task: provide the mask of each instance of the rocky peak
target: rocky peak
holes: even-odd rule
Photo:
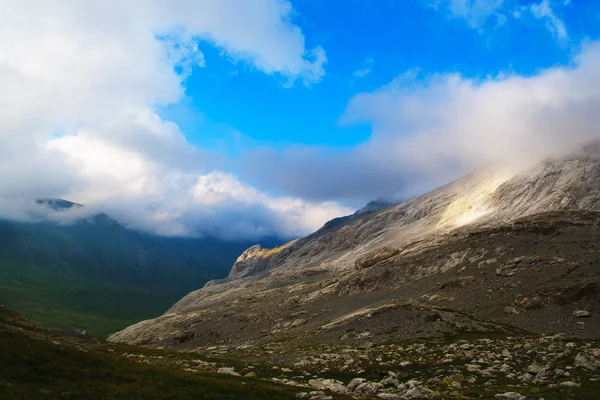
[[[35,200],[38,205],[45,206],[55,211],[62,211],[67,210],[73,208],[80,208],[84,206],[81,204],[72,202],[64,199],[58,198],[40,198]]]
[[[261,245],[257,244],[245,250],[236,260],[230,272],[229,277],[239,277],[251,274],[255,271],[258,264],[263,260],[263,256],[265,252]]]
[[[360,215],[368,212],[381,210],[392,206],[398,203],[394,202],[388,201],[382,198],[378,198],[378,199],[371,201],[368,203],[362,208],[356,211],[354,215]]]
[[[267,269],[272,258],[277,255],[282,256],[282,251],[287,249],[295,243],[295,240],[271,249],[266,249],[258,244],[247,249],[238,257],[231,270],[228,278],[239,278],[255,274]],[[283,255],[287,254],[287,250]]]

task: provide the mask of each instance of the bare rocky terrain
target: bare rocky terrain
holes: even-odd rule
[[[213,356],[233,357],[239,371],[252,363],[286,369],[275,378],[286,384],[314,389],[303,394],[304,398],[326,398],[333,393],[352,396],[407,399],[428,398],[597,398],[600,327],[600,150],[592,145],[578,155],[547,161],[519,174],[497,171],[472,175],[404,203],[333,220],[313,234],[272,250],[253,246],[239,257],[227,279],[212,282],[183,298],[159,318],[141,322],[111,336],[110,341],[156,348],[167,348]]]

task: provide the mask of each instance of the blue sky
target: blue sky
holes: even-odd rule
[[[298,81],[288,88],[285,78],[269,76],[244,63],[233,63],[217,49],[206,43],[201,44],[207,66],[195,69],[186,82],[186,98],[183,105],[171,106],[162,114],[177,122],[192,143],[225,152],[234,157],[240,146],[262,145],[279,148],[291,145],[326,146],[336,148],[352,146],[367,140],[371,133],[369,124],[344,124],[340,119],[350,99],[354,94],[376,90],[406,71],[417,69],[422,72],[419,79],[426,79],[431,74],[455,72],[467,78],[481,79],[502,74],[531,75],[542,69],[571,62],[572,54],[578,50],[583,41],[597,39],[600,29],[600,2],[593,0],[566,2],[562,1],[549,1],[555,16],[563,21],[569,36],[562,40],[547,27],[548,20],[536,18],[527,11],[519,11],[523,16],[517,19],[512,15],[522,7],[531,7],[532,1],[508,1],[480,21],[472,22],[469,17],[453,14],[445,2],[408,1],[386,0],[367,2],[361,0],[337,1],[296,0],[292,2],[295,10],[292,20],[305,32],[307,47],[322,46],[327,52],[326,76],[316,84],[305,85]],[[499,22],[499,14],[506,17],[506,22]]]
[[[376,197],[402,201],[471,172],[492,166],[517,169],[548,157],[563,155],[600,136],[600,0],[204,0],[90,0],[85,2],[54,0],[22,0],[2,5],[3,34],[0,43],[0,217],[27,219],[31,198],[62,197],[87,205],[86,210],[107,212],[131,227],[163,235],[203,235],[245,239],[271,235],[291,237],[310,233],[331,218],[350,213]]]

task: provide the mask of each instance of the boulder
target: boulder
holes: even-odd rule
[[[432,396],[433,392],[433,391],[427,388],[420,386],[416,386],[412,388],[407,390],[404,394],[404,398],[414,400],[424,400],[428,399]]]
[[[591,317],[590,313],[588,311],[584,310],[576,310],[571,314],[575,317],[580,318],[586,318]]]
[[[496,394],[495,397],[500,399],[519,400],[525,400],[528,398],[516,392],[506,392],[501,394]]]
[[[344,386],[343,382],[337,380],[331,379],[309,379],[309,385],[317,389],[322,390],[327,390],[333,393],[342,394],[347,394],[351,392]]]
[[[577,354],[574,361],[574,366],[585,368],[594,371],[600,371],[600,349],[588,349]]]
[[[233,368],[224,367],[217,369],[217,373],[226,375],[237,376],[241,376],[241,375],[233,370]]]
[[[354,391],[354,389],[367,380],[364,378],[355,378],[351,380],[347,386],[347,387],[350,391]]]
[[[368,396],[373,396],[377,395],[378,390],[382,389],[383,385],[379,383],[369,382],[364,382],[360,384],[354,389],[354,393],[359,395]]]
[[[550,369],[550,366],[547,364],[542,364],[535,362],[529,366],[527,370],[530,374],[541,376],[545,375]]]

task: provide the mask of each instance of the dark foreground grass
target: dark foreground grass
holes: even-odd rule
[[[293,399],[296,392],[291,388],[274,385],[263,381],[215,375],[206,375],[179,370],[175,367],[143,364],[92,348],[82,349],[56,341],[42,335],[26,335],[18,331],[9,331],[0,329],[0,398],[13,400],[24,399],[210,399],[218,400],[239,399]]]

